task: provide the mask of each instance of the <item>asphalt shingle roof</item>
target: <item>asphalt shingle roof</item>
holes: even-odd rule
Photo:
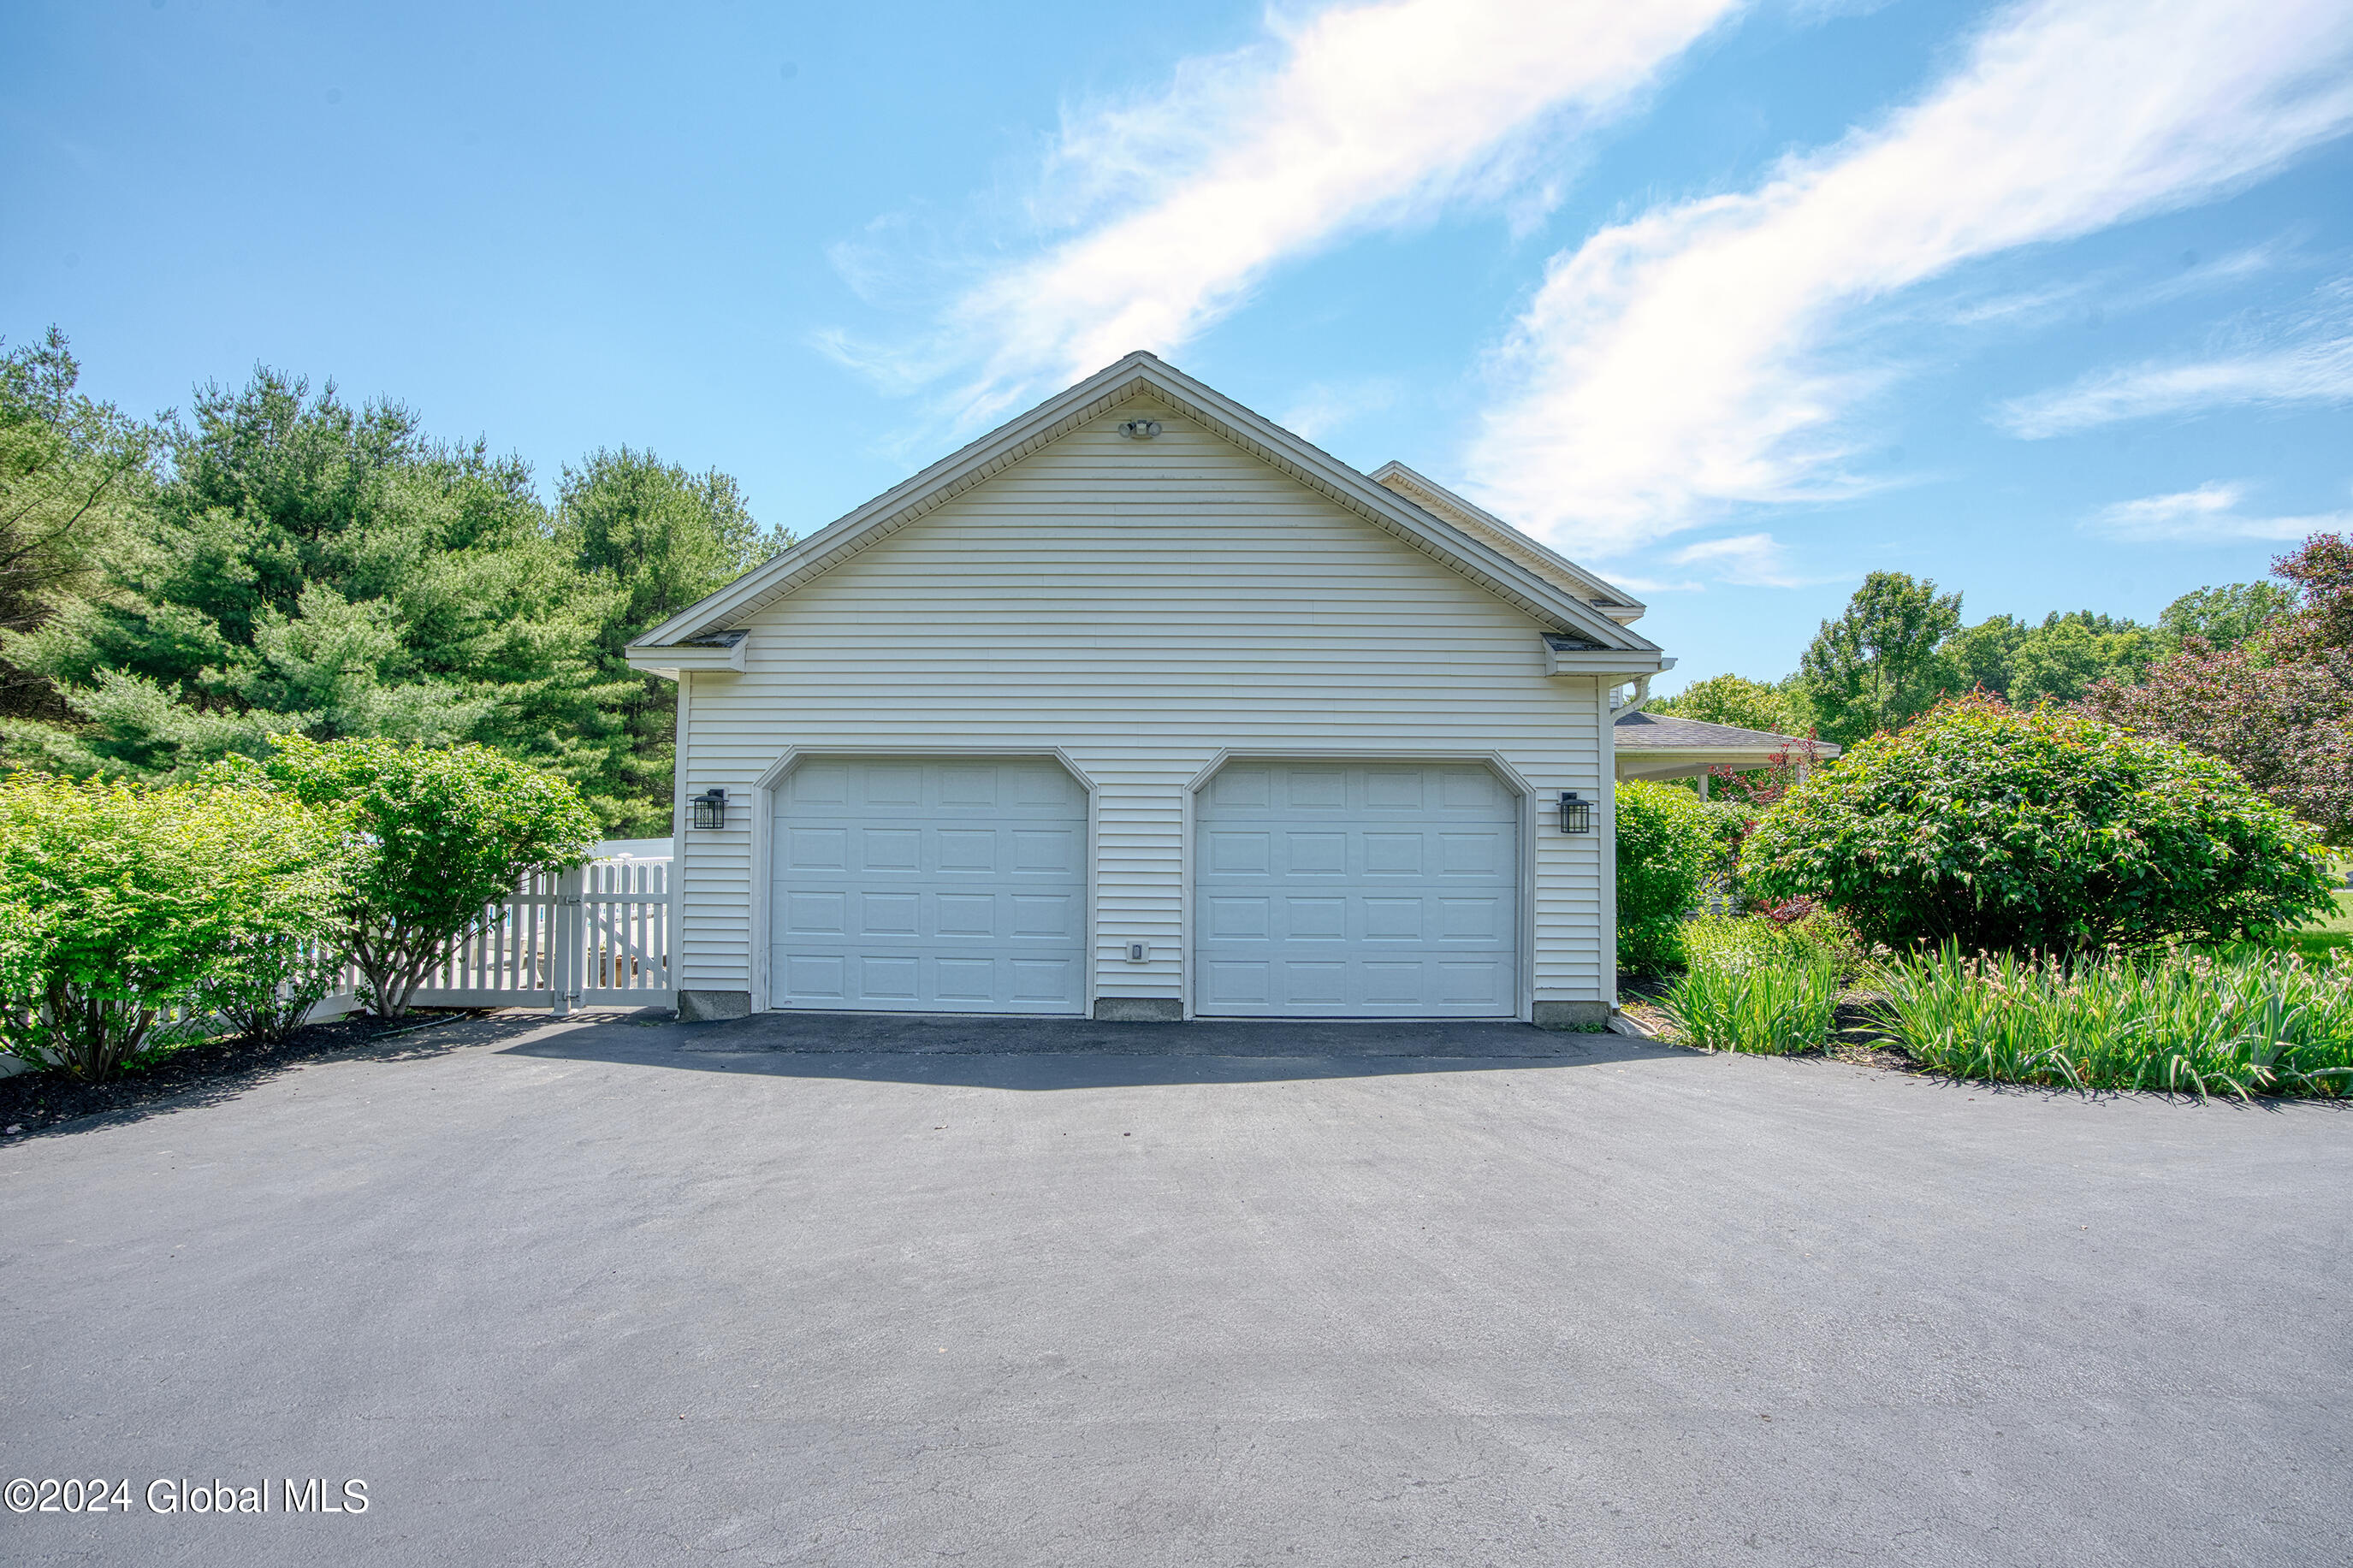
[[[1778,749],[1799,742],[1800,738],[1664,715],[1656,715],[1639,710],[1627,710],[1615,719],[1617,746],[1621,750],[1681,750]],[[1836,756],[1841,748],[1825,742],[1814,742],[1820,756]]]

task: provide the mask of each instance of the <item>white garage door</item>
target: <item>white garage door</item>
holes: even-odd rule
[[[1201,795],[1197,817],[1196,1013],[1210,1016],[1316,1017],[1508,1017],[1517,1016],[1518,801],[1491,772],[1473,765],[1234,763],[1222,770]]]
[[[998,1013],[1079,1013],[1083,1001],[1085,794],[1066,770],[1046,761],[852,760],[804,763],[778,793],[774,847],[770,981],[772,1005],[783,1007]]]

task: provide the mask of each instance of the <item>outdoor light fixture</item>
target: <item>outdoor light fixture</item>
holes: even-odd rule
[[[1563,792],[1559,797],[1560,828],[1564,834],[1589,834],[1592,830],[1592,803],[1583,799],[1575,792]]]
[[[698,829],[720,829],[725,826],[725,790],[712,786],[700,795],[690,797],[690,821],[692,827]]]
[[[1159,422],[1147,419],[1136,419],[1123,422],[1119,427],[1120,433],[1127,438],[1140,441],[1152,439],[1161,433],[1163,427]]]

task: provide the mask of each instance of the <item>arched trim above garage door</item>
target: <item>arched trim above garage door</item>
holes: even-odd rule
[[[755,1012],[775,1007],[779,994],[770,971],[773,937],[772,868],[776,853],[775,826],[780,796],[791,773],[810,762],[863,759],[908,762],[932,759],[960,762],[1034,761],[1053,763],[1072,779],[1085,796],[1085,831],[1082,847],[1083,908],[1082,913],[1082,1011],[1092,1011],[1094,994],[1093,932],[1095,917],[1099,786],[1061,748],[851,745],[789,748],[758,777],[754,791],[747,891],[751,916],[750,943],[751,1005]]]
[[[1204,1006],[1201,953],[1210,914],[1204,897],[1204,798],[1215,781],[1231,766],[1255,763],[1359,770],[1388,764],[1409,769],[1479,768],[1491,774],[1515,806],[1509,812],[1516,840],[1511,851],[1511,994],[1488,1016],[1528,1019],[1532,1015],[1535,932],[1536,791],[1509,762],[1495,752],[1417,752],[1388,748],[1303,749],[1223,749],[1194,776],[1186,793],[1182,853],[1185,1002],[1187,1016],[1469,1016],[1441,1007],[1430,1015],[1392,1006],[1359,1011],[1251,1011],[1238,1013]]]

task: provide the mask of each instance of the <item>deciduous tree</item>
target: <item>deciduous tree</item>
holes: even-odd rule
[[[1875,732],[1898,726],[1930,707],[1952,685],[1953,672],[1941,647],[1959,627],[1960,595],[1937,594],[1936,584],[1894,572],[1871,572],[1839,618],[1824,623],[1801,659],[1800,675],[1804,691],[1823,737],[1843,745]]]
[[[2332,844],[2353,843],[2353,544],[2341,535],[2317,534],[2274,563],[2275,574],[2295,586],[2296,608],[2266,618],[2234,646],[2221,647],[2191,634],[2179,653],[2157,662],[2137,685],[2113,679],[2095,683],[2084,694],[2086,710],[2133,730],[2168,736],[2232,764],[2254,788],[2320,829]],[[2267,596],[2247,595],[2259,608],[2276,602]]]

